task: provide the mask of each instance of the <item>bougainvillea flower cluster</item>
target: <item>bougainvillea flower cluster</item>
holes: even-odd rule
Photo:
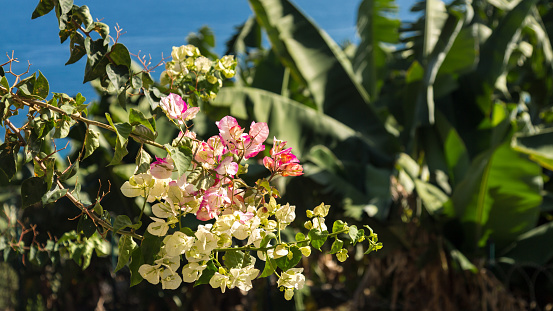
[[[283,242],[280,232],[296,219],[296,207],[289,204],[277,204],[278,190],[269,183],[273,178],[280,176],[298,176],[303,174],[303,169],[291,148],[285,148],[287,142],[274,138],[272,148],[262,161],[255,158],[265,152],[265,145],[269,132],[268,124],[252,122],[248,128],[241,127],[235,118],[227,115],[216,123],[219,133],[205,140],[198,140],[195,133],[186,126],[186,122],[196,116],[197,108],[189,107],[179,95],[171,94],[161,100],[161,107],[182,131],[172,144],[167,146],[168,155],[164,158],[156,157],[147,170],[136,174],[121,186],[121,192],[128,197],[143,197],[145,202],[151,202],[151,221],[146,230],[152,236],[159,237],[161,246],[153,261],[143,263],[138,270],[140,276],[153,284],[161,283],[162,289],[176,289],[183,283],[208,284],[224,292],[228,289],[238,288],[244,291],[250,290],[254,279],[274,274],[278,276],[277,284],[283,292],[286,299],[292,299],[295,290],[301,289],[305,283],[303,268],[295,268],[303,256],[310,256],[312,247],[319,249],[329,236],[336,239],[331,251],[341,262],[347,258],[347,250],[342,248],[343,242],[338,239],[338,234],[348,233],[355,243],[365,239],[363,229],[351,228],[341,221],[334,224],[330,234],[324,222],[330,206],[322,204],[312,211],[308,210],[306,215],[312,219],[303,224],[309,231],[308,236],[298,235],[295,242]],[[247,172],[248,163],[262,163],[269,170],[268,177],[257,181],[254,186],[249,186],[239,176]],[[182,218],[191,214],[204,223],[200,224],[195,231],[182,226]],[[256,257],[266,262],[264,271],[255,268]],[[372,250],[378,249],[376,237],[371,231]]]

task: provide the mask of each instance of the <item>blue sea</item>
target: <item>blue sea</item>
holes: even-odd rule
[[[119,41],[127,46],[132,54],[150,55],[153,63],[159,62],[163,56],[170,56],[172,46],[179,46],[186,43],[185,39],[188,34],[207,24],[212,29],[216,37],[216,53],[223,54],[225,47],[225,43],[235,31],[235,27],[246,21],[252,13],[247,0],[213,0],[209,1],[171,0],[148,1],[144,0],[125,1],[119,0],[98,0],[82,1],[74,0],[75,5],[87,5],[94,19],[98,19],[110,26],[110,34],[115,35],[114,25],[119,25],[125,33]],[[14,72],[25,72],[28,62],[31,62],[30,72],[41,71],[50,82],[50,92],[60,92],[75,95],[80,92],[86,97],[88,102],[97,96],[89,84],[82,84],[85,64],[85,57],[75,64],[64,66],[69,57],[69,40],[60,45],[56,18],[54,13],[32,20],[31,15],[39,0],[25,0],[15,1],[3,0],[0,22],[0,64],[7,61],[6,53],[13,53],[20,61]],[[356,35],[355,24],[359,0],[297,0],[296,5],[309,16],[338,43],[348,40],[356,43]],[[409,8],[405,4],[411,1],[399,1],[402,17],[407,16]],[[158,73],[153,73],[154,78],[159,78],[160,68]]]
[[[179,46],[187,43],[185,38],[191,33],[196,32],[203,26],[209,26],[215,35],[216,41],[215,52],[221,57],[226,48],[225,44],[236,31],[235,27],[241,25],[253,14],[247,0],[159,0],[155,1],[141,0],[126,1],[120,0],[74,0],[74,4],[79,6],[87,5],[94,20],[99,20],[110,26],[110,36],[115,37],[115,25],[122,29],[123,34],[118,40],[128,48],[130,53],[145,56],[154,64],[169,56],[173,46]],[[64,65],[69,58],[69,40],[60,44],[58,24],[54,11],[36,19],[30,19],[39,0],[0,0],[0,64],[5,63],[12,54],[20,61],[11,68],[16,73],[23,73],[29,68],[29,74],[40,71],[49,80],[50,92],[65,93],[71,96],[81,93],[88,100],[84,103],[88,104],[99,97],[91,85],[82,83],[86,61],[86,57],[71,65]],[[356,19],[360,0],[297,0],[292,2],[338,43],[349,41],[355,43],[359,41],[356,32]],[[395,0],[399,7],[398,18],[404,20],[414,19],[414,15],[409,10],[415,0]],[[26,108],[19,115],[10,120],[19,128],[25,121]],[[158,79],[163,67],[159,67],[152,75],[154,79]],[[4,141],[4,128],[0,127],[0,143]],[[11,85],[15,79],[8,75],[8,79]]]

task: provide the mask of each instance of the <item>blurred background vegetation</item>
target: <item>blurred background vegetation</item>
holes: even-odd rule
[[[414,22],[403,22],[392,17],[397,8],[393,0],[361,0],[357,20],[359,42],[335,42],[294,4],[285,0],[249,0],[254,13],[226,43],[227,54],[237,55],[240,73],[222,89],[214,102],[200,103],[204,115],[195,119],[194,129],[203,139],[215,134],[214,121],[229,113],[248,125],[252,120],[268,123],[272,136],[287,140],[304,165],[305,175],[287,180],[278,180],[285,189],[282,201],[296,205],[299,224],[306,211],[323,202],[332,206],[328,221],[345,218],[349,223],[368,224],[377,232],[385,247],[378,253],[363,257],[361,251],[352,248],[348,262],[339,265],[334,257],[313,255],[303,262],[309,285],[287,303],[270,278],[255,281],[253,290],[245,295],[236,289],[224,294],[207,286],[185,286],[170,292],[144,282],[129,289],[128,269],[115,272],[117,241],[111,237],[108,256],[93,258],[88,269],[82,270],[77,261],[62,255],[53,258],[23,257],[6,247],[6,239],[0,240],[4,261],[0,263],[0,310],[279,310],[286,309],[309,310],[553,310],[553,202],[551,177],[553,168],[553,6],[548,0],[461,0],[445,3],[440,0],[419,1],[411,7],[420,17]],[[0,194],[4,212],[0,221],[3,237],[18,236],[22,228],[13,224],[17,218],[28,228],[36,223],[40,242],[75,229],[78,210],[65,198],[50,206],[21,209],[17,184],[29,177],[32,171],[22,169],[11,183],[2,175]],[[101,138],[101,148],[81,163],[78,178],[83,201],[96,196],[101,184],[111,183],[111,191],[101,204],[109,213],[139,216],[139,202],[122,196],[118,190],[134,169],[134,159],[141,145],[129,141],[127,165],[105,167],[113,156],[109,133]],[[89,117],[103,120],[107,111],[115,120],[125,120],[127,113],[117,105],[117,95],[107,93],[98,85],[99,99],[89,108]],[[215,58],[213,35],[207,26],[186,39],[205,55]],[[69,159],[77,158],[86,128],[82,124],[71,127]],[[177,133],[159,118],[157,142],[170,142]],[[249,177],[254,181],[265,173],[262,163],[251,161]],[[136,95],[127,106],[149,110],[148,99]]]

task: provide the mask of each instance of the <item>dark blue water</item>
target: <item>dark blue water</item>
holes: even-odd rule
[[[88,5],[93,19],[98,19],[110,26],[110,35],[115,36],[114,26],[117,24],[126,32],[118,41],[125,44],[132,54],[151,55],[154,64],[162,60],[162,55],[169,56],[173,46],[183,45],[187,35],[205,25],[212,29],[216,38],[216,51],[220,56],[224,51],[226,42],[234,33],[235,27],[243,23],[252,13],[247,0],[159,0],[155,1],[141,0],[126,1],[120,0],[91,0],[87,1],[75,0],[76,5]],[[69,40],[62,44],[59,42],[57,20],[53,11],[42,17],[32,20],[31,15],[39,0],[0,0],[0,65],[7,60],[6,53],[13,53],[21,61],[12,68],[17,74],[27,70],[27,63],[31,63],[30,72],[41,71],[49,81],[51,92],[66,93],[73,96],[81,92],[87,99],[86,104],[98,97],[90,84],[82,84],[86,56],[75,64],[64,66],[69,57]],[[360,0],[298,0],[294,3],[332,37],[338,43],[346,41],[357,42],[355,23]],[[399,0],[400,12],[399,17],[404,19],[413,17],[408,11],[414,0]],[[159,78],[162,68],[151,74],[155,79]],[[18,125],[23,121],[23,116],[12,120]],[[3,129],[0,128],[0,141],[3,141]],[[9,77],[10,85],[13,81],[13,77]]]
[[[110,34],[115,35],[113,27],[117,23],[127,33],[120,38],[120,42],[126,45],[131,53],[135,54],[140,51],[142,55],[152,55],[152,61],[156,63],[161,60],[161,55],[169,56],[172,46],[185,45],[185,36],[205,25],[210,26],[214,32],[217,40],[217,51],[220,55],[224,50],[224,43],[233,35],[234,27],[244,22],[251,14],[251,10],[246,0],[213,0],[209,1],[169,0],[148,1],[144,0],[125,1],[117,0],[101,0],[81,1],[75,0],[76,5],[88,5],[94,19],[100,19],[111,27]],[[58,34],[57,21],[53,13],[31,21],[31,15],[39,0],[2,0],[0,24],[0,64],[6,60],[5,53],[15,51],[15,55],[21,62],[17,68],[19,72],[25,71],[27,60],[31,62],[31,72],[41,70],[50,82],[50,91],[67,93],[73,96],[80,91],[89,101],[97,96],[90,86],[81,84],[85,65],[84,59],[73,65],[63,66],[69,57],[68,41],[60,45]],[[349,0],[303,0],[296,3],[338,42],[345,40],[355,41],[355,17],[359,1]],[[152,74],[157,79],[160,71]]]

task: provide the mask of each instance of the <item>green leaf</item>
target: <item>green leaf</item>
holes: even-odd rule
[[[149,264],[153,263],[156,255],[158,254],[162,244],[163,237],[154,236],[147,231],[144,234],[142,243],[140,249],[141,247],[142,254],[144,259],[144,263],[149,263]]]
[[[360,3],[357,20],[357,27],[361,40],[355,53],[353,66],[360,77],[363,85],[373,100],[376,100],[386,74],[386,61],[387,53],[383,45],[387,43],[396,44],[399,40],[399,28],[401,23],[400,20],[389,18],[397,13],[397,6],[393,0],[365,0]]]
[[[269,243],[272,239],[275,239],[276,241],[276,236],[275,234],[271,232],[267,232],[265,236],[263,238],[260,244],[260,248],[266,248]]]
[[[165,146],[172,158],[177,169],[179,176],[183,176],[190,166],[192,159],[192,151],[187,147],[182,146],[180,147],[173,147],[167,144]]]
[[[328,231],[322,231],[322,232],[318,229],[314,228],[309,231],[308,236],[310,238],[312,246],[320,251],[321,251],[321,247],[325,242],[327,239],[328,235]]]
[[[473,273],[477,273],[478,272],[478,268],[461,252],[457,249],[450,243],[447,240],[445,244],[450,255],[453,260],[458,266],[461,270],[469,271]]]
[[[278,267],[285,271],[298,265],[302,257],[302,253],[301,252],[297,246],[290,246],[289,251],[292,255],[289,259],[288,255],[275,259],[275,261]]]
[[[76,174],[79,169],[79,161],[76,160],[66,169],[64,173],[60,174],[59,173],[58,179],[63,182],[64,181],[72,177]]]
[[[157,133],[153,132],[152,131],[141,124],[139,124],[133,128],[132,134],[136,135],[147,140],[154,141],[157,135]]]
[[[154,82],[150,75],[151,74],[147,72],[143,72],[141,73],[141,77],[142,83],[144,88],[148,90],[150,89],[150,87],[154,85]]]
[[[434,0],[432,1],[426,1],[427,8],[426,15],[426,24],[424,37],[425,41],[424,53],[426,62],[425,70],[425,74],[422,81],[421,89],[418,93],[417,101],[415,111],[415,119],[414,126],[434,124],[435,120],[434,83],[439,70],[455,39],[459,33],[463,24],[462,14],[452,11],[448,14],[435,9],[445,7],[441,1]],[[416,130],[413,127],[412,131]]]
[[[86,100],[86,99],[81,93],[77,93],[77,96],[76,94],[75,99],[77,106],[82,106],[83,104]]]
[[[55,3],[54,0],[40,0],[37,6],[33,12],[31,19],[35,19],[48,13],[55,7]]]
[[[508,247],[506,252],[501,256],[504,261],[506,260],[517,263],[534,263],[537,265],[543,265],[550,261],[553,256],[553,248],[549,242],[553,240],[553,221],[534,228],[522,234]]]
[[[128,50],[124,45],[120,43],[115,43],[111,48],[109,55],[110,59],[112,60],[114,64],[120,66],[118,65],[124,66],[130,69],[131,65],[131,59],[130,54]]]
[[[100,145],[99,140],[100,133],[94,130],[90,127],[89,127],[86,134],[85,143],[84,141],[85,147],[85,152],[83,158],[84,159],[91,155],[99,146]]]
[[[34,84],[33,92],[33,96],[34,95],[41,99],[45,99],[48,96],[49,92],[49,84],[47,80],[40,70],[39,69],[39,74]]]
[[[132,126],[128,123],[119,123],[115,124],[113,123],[109,113],[106,113],[106,118],[111,126],[114,128],[117,135],[117,137],[114,156],[112,160],[107,166],[114,165],[120,163],[124,156],[128,154],[126,147],[128,142],[128,138],[132,130]]]
[[[427,182],[425,182],[417,178],[414,180],[415,186],[417,193],[423,202],[426,209],[431,215],[436,213],[441,210],[444,204],[449,200],[449,196],[446,195],[442,190],[435,186]]]
[[[135,173],[136,174],[144,173],[147,172],[150,168],[151,159],[152,159],[150,155],[141,147],[140,151],[138,153],[136,158],[136,162],[135,162],[137,167]]]
[[[480,40],[477,36],[478,27],[482,27],[482,24],[475,23],[460,30],[444,60],[439,70],[438,75],[451,73],[458,74],[464,73],[470,70],[473,70],[477,63],[479,47],[477,40]]]
[[[348,234],[351,239],[353,242],[354,245],[357,240],[358,228],[354,225],[353,225],[349,227],[349,229]]]
[[[142,251],[140,247],[136,247],[132,252],[131,258],[131,262],[129,264],[129,269],[131,274],[130,281],[130,285],[131,287],[136,285],[140,283],[143,279],[139,272],[138,271],[140,267],[144,264],[144,259],[142,253]]]
[[[277,266],[275,260],[266,255],[266,262],[263,270],[259,278],[262,278],[267,277],[273,274],[274,273]]]
[[[527,159],[526,156],[511,149],[508,142],[483,153],[474,159],[465,177],[458,185],[454,191],[451,200],[445,205],[445,211],[450,215],[454,215],[460,219],[465,236],[464,246],[470,250],[479,247],[483,247],[488,239],[493,239],[500,250],[521,234],[534,227],[539,215],[539,209],[542,199],[540,192],[543,186],[543,179],[535,177],[542,175],[540,166]]]
[[[329,148],[325,146],[321,145],[317,145],[310,149],[307,159],[312,162],[319,167],[337,175],[344,173],[344,168],[343,164]]]
[[[70,12],[73,7],[73,0],[60,0],[56,1],[58,2],[61,9],[62,14],[66,14]]]
[[[330,255],[331,254],[335,254],[343,248],[343,241],[337,238],[336,238],[331,247]]]
[[[360,228],[359,230],[358,228],[358,232],[354,241],[356,242],[354,243],[352,244],[355,245],[355,243],[359,242],[361,239],[365,237],[365,234],[364,229]]]
[[[368,249],[364,252],[365,256],[367,254],[369,254],[374,251],[377,251],[383,247],[382,243],[380,242],[376,242],[378,243],[370,243]]]
[[[246,254],[242,251],[238,250],[232,250],[230,251],[226,251],[224,257],[223,255],[224,264],[228,269],[237,268],[242,268]]]
[[[106,113],[105,116],[109,123],[115,130],[118,139],[121,144],[125,144],[132,130],[132,126],[128,123],[118,123],[114,124],[109,113]]]
[[[495,86],[497,81],[505,72],[511,55],[514,49],[510,48],[519,38],[520,34],[519,30],[523,27],[525,19],[528,17],[538,0],[527,0],[521,1],[500,20],[499,23],[490,36],[481,47],[477,69],[471,77],[474,84],[482,94],[485,90]],[[491,105],[494,101],[478,101],[480,107],[485,114],[489,114],[492,109]]]
[[[186,234],[186,235],[190,237],[194,237],[195,235],[195,233],[191,228],[187,227],[182,227],[179,231]]]
[[[118,215],[114,221],[113,226],[113,230],[115,233],[122,229],[129,228],[137,229],[140,228],[141,224],[140,222],[136,224],[133,224],[129,217],[126,215]]]
[[[149,103],[152,110],[155,110],[159,105],[161,94],[158,89],[152,86],[148,89],[144,89],[144,94],[148,100]]]
[[[96,226],[93,220],[86,214],[82,214],[82,215],[79,220],[77,228],[77,232],[80,234],[84,235],[85,237],[90,238],[96,231]]]
[[[84,5],[79,7],[73,8],[72,15],[80,20],[76,23],[83,24],[85,28],[87,28],[94,22],[89,10],[88,6]]]
[[[422,34],[424,39],[423,48],[422,52],[423,58],[427,58],[435,49],[436,45],[439,43],[440,39],[441,32],[448,17],[446,6],[442,0],[428,0],[424,1],[425,9],[424,7],[425,12],[424,21],[425,21],[424,28],[424,33]]]
[[[336,220],[333,224],[332,229],[332,233],[334,233],[340,231],[344,229],[346,225],[342,220]]]
[[[0,75],[3,77],[0,80],[0,85],[2,85],[5,89],[9,90],[10,88],[10,87],[9,83],[7,79],[4,75]],[[0,72],[1,73],[4,71]]]
[[[51,203],[55,202],[66,195],[68,191],[68,189],[60,189],[57,185],[54,190],[46,192],[42,198],[41,199],[44,206]]]
[[[23,79],[15,86],[18,90],[17,93],[24,96],[28,97],[32,96],[35,82],[36,80],[36,73],[33,73],[32,75],[28,77]]]
[[[226,42],[227,51],[223,54],[227,55],[234,54],[232,55],[246,54],[246,47],[253,47],[262,50],[262,33],[259,25],[256,20],[254,16],[250,16],[245,23],[239,26],[235,27],[237,30],[234,36]]]
[[[12,179],[17,171],[16,159],[16,155],[13,150],[7,143],[0,145],[0,170],[4,172],[9,181]]]
[[[104,210],[101,204],[99,203],[101,202],[97,202],[94,207],[93,209],[96,214],[100,216],[103,216],[104,212]]]
[[[155,129],[150,122],[144,115],[141,111],[137,110],[138,109],[131,108],[129,111],[129,123],[134,126],[140,124],[144,126],[154,133],[155,133]]]
[[[76,122],[71,118],[65,115],[63,115],[55,124],[55,131],[53,137],[56,138],[64,138],[68,136],[72,125]],[[64,105],[61,107],[66,107],[69,105]]]
[[[40,265],[41,259],[36,255],[40,253],[36,245],[32,244],[29,248],[29,261],[33,263],[33,264]]]
[[[129,68],[125,66],[121,65],[114,65],[110,63],[105,67],[106,73],[116,92],[125,94],[125,86],[129,79]],[[126,104],[125,106],[126,98],[123,102],[122,108],[126,110]]]
[[[553,128],[546,128],[534,134],[516,136],[513,140],[513,148],[518,151],[529,155],[530,159],[550,170],[553,170],[553,145],[552,141],[553,137]]]
[[[47,191],[47,185],[43,178],[37,177],[32,177],[27,179],[22,182],[21,187],[22,207],[24,208],[32,205],[36,203],[41,202],[41,199]]]
[[[212,277],[218,270],[213,261],[214,260],[211,260],[206,263],[207,267],[203,270],[201,275],[199,279],[194,283],[194,287],[200,285],[204,284],[208,284]]]
[[[133,238],[127,235],[122,235],[119,240],[118,245],[118,259],[116,267],[113,272],[116,272],[125,266],[129,262],[130,258],[133,253],[138,247],[136,243]]]
[[[469,155],[465,143],[460,136],[457,130],[447,121],[446,117],[437,112],[436,127],[437,131],[440,137],[443,148],[444,157],[448,168],[448,175],[451,182],[452,186],[456,186],[457,184],[465,175],[469,171],[470,161]]]
[[[259,22],[265,30],[273,48],[283,64],[290,69],[291,75],[307,87],[313,97],[319,111],[349,126],[364,135],[369,134],[375,138],[375,143],[380,146],[390,146],[394,139],[385,128],[383,123],[375,109],[369,101],[369,96],[363,87],[358,83],[348,58],[342,50],[328,35],[318,28],[294,6],[291,2],[283,0],[250,0],[250,4]]]
[[[125,110],[126,110],[126,106],[128,101],[129,103],[129,99],[127,96],[126,89],[127,88],[123,87],[118,91],[119,93],[117,96],[117,100],[120,106]]]
[[[106,67],[109,63],[109,59],[105,56],[108,48],[103,39],[99,39],[94,41],[89,37],[86,37],[84,43],[85,49],[88,57],[86,65],[83,83],[89,82],[106,74]]]
[[[272,134],[276,137],[286,137],[288,147],[292,148],[295,155],[300,158],[316,145],[322,145],[330,147],[350,145],[360,154],[368,154],[364,156],[387,162],[391,160],[390,154],[394,153],[396,148],[394,139],[388,140],[383,136],[377,136],[370,137],[360,135],[355,129],[347,125],[352,122],[342,123],[335,119],[291,99],[259,89],[244,87],[228,87],[221,89],[212,105],[216,107],[230,107],[230,114],[241,119],[253,118],[257,122],[268,122]],[[370,122],[366,119],[362,122]],[[249,106],[253,104],[253,109]]]
[[[102,38],[103,43],[107,45],[109,42],[109,26],[104,23],[100,22],[94,22],[88,26],[88,27],[84,30],[88,32],[92,31],[96,31]]]

